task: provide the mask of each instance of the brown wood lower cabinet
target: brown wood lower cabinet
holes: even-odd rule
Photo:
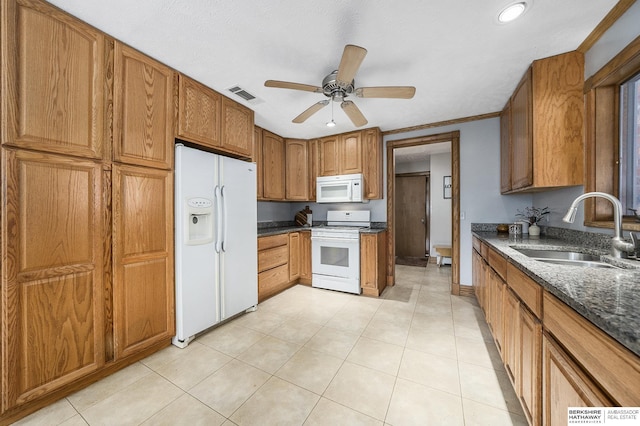
[[[289,281],[297,280],[300,276],[301,265],[300,262],[300,232],[290,232],[289,235]]]
[[[300,283],[310,285],[312,281],[312,264],[311,241],[311,231],[300,231]]]
[[[572,359],[553,339],[546,335],[543,339],[543,376],[542,381],[544,385],[543,392],[543,425],[562,425],[567,424],[568,407],[598,407],[614,405],[598,388],[593,382]]]
[[[553,425],[567,424],[567,407],[598,406],[618,406],[635,407],[640,406],[640,358],[614,340],[530,278],[514,264],[508,263],[505,268],[499,258],[500,254],[474,236],[473,265],[473,282],[479,303],[485,314],[509,377],[530,425]]]
[[[114,265],[113,288],[115,347],[115,357],[120,358],[137,352],[175,335],[173,260],[173,172],[142,167],[113,164],[113,261]]]
[[[362,234],[360,240],[360,252],[361,262],[360,281],[363,294],[376,297],[380,295],[386,286],[386,231],[373,234]]]
[[[3,196],[1,201],[2,233],[2,279],[0,289],[2,380],[2,411],[36,400],[100,368],[104,363],[104,311],[102,205],[102,165],[96,162],[57,155],[10,149],[3,149],[1,154],[3,175]]]

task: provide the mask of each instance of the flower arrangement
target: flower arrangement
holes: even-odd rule
[[[533,207],[527,207],[522,210],[518,209],[515,216],[526,221],[531,225],[537,225],[542,219],[546,215],[550,214],[550,211],[548,207],[541,208],[537,208],[532,206]]]

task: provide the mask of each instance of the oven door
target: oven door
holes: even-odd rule
[[[319,275],[349,279],[355,279],[359,281],[360,269],[359,246],[359,238],[334,236],[312,236],[312,270],[314,275]]]

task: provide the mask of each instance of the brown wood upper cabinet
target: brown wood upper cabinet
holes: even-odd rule
[[[121,43],[116,40],[114,58],[114,115],[113,125],[114,161],[124,163],[166,169],[171,169],[173,165],[174,128],[173,123],[173,71],[161,63]]]
[[[508,136],[501,133],[501,193],[532,191],[545,188],[579,185],[583,184],[583,137],[584,105],[582,91],[584,79],[584,58],[582,53],[575,51],[535,61],[527,71],[520,82],[501,116],[501,132],[507,132]]]
[[[254,146],[253,147],[253,160],[256,164],[257,186],[257,197],[259,201],[264,198],[263,165],[262,129],[260,127],[254,126],[253,139]]]
[[[2,26],[3,30],[2,44],[1,103],[2,118],[1,135],[2,144],[91,158],[102,158],[105,137],[105,95],[106,79],[105,38],[99,31],[43,2],[31,1],[2,0]]]
[[[297,139],[285,139],[286,161],[285,159],[286,169],[286,200],[307,201],[310,199],[311,179],[309,171],[310,167],[309,154],[309,141]]]
[[[263,198],[269,200],[285,200],[285,142],[283,138],[270,132],[263,130],[262,135],[262,166],[263,188]]]
[[[382,139],[378,127],[360,131],[326,137],[318,139],[317,145],[318,169],[317,176],[328,176],[344,174],[363,173],[365,189],[363,194],[365,199],[382,199]]]
[[[178,74],[178,100],[177,125],[176,134],[178,138],[238,156],[249,158],[253,156],[253,128],[254,116],[253,111],[194,80],[182,74]]]

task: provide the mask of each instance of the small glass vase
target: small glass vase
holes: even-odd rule
[[[533,224],[529,226],[529,235],[532,236],[539,236],[540,234],[540,228],[537,224]]]

